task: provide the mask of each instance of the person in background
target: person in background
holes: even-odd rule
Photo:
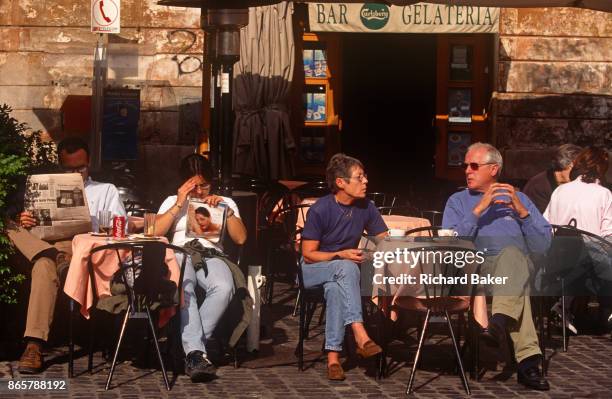
[[[181,336],[184,351],[186,355],[185,370],[193,382],[208,381],[216,376],[216,368],[207,356],[206,342],[210,339],[233,296],[234,290],[233,275],[226,263],[216,257],[205,258],[205,267],[196,270],[190,255],[186,261],[183,283],[184,305],[181,309]],[[188,199],[192,197],[198,199],[212,207],[217,207],[221,201],[228,206],[226,223],[229,238],[240,246],[246,241],[247,235],[246,228],[241,219],[237,205],[231,198],[211,194],[212,168],[208,160],[199,154],[192,154],[182,159],[179,170],[182,182],[175,195],[167,197],[160,207],[156,220],[156,232],[161,235],[172,234],[172,244],[183,247],[190,239],[186,237],[187,227]],[[203,288],[206,293],[205,299],[199,309],[195,289],[197,285]],[[216,248],[215,244],[204,238],[198,238],[199,243],[206,248]],[[177,263],[182,264],[182,254],[177,254]]]
[[[454,194],[448,199],[443,216],[442,227],[455,229],[459,236],[472,238],[478,251],[483,252],[485,261],[481,266],[481,274],[507,278],[507,284],[500,287],[490,287],[492,292],[492,315],[488,324],[489,331],[498,344],[504,340],[508,331],[513,344],[514,354],[518,364],[518,382],[533,389],[546,391],[550,388],[548,382],[541,374],[538,366],[542,356],[533,322],[529,293],[529,285],[534,266],[529,256],[531,252],[543,254],[547,252],[551,241],[551,227],[526,195],[518,191],[511,185],[497,182],[503,165],[502,155],[491,144],[475,143],[469,147],[465,156],[464,167],[468,188]]]
[[[60,275],[68,268],[72,251],[72,237],[54,242],[45,242],[28,231],[40,222],[28,211],[23,211],[17,215],[17,225],[8,229],[7,234],[12,243],[33,265],[31,275],[31,289],[29,298],[25,333],[26,348],[19,361],[19,373],[38,373],[42,371],[44,362],[42,346],[47,341],[53,317],[58,289],[60,288]],[[100,210],[109,210],[115,216],[127,216],[116,187],[112,184],[96,182],[89,177],[89,149],[87,143],[79,138],[68,138],[58,143],[59,166],[64,173],[80,173],[83,179],[93,230],[98,231],[97,215]]]
[[[302,269],[305,288],[323,286],[326,305],[325,348],[328,353],[328,380],[345,380],[345,375],[339,361],[339,353],[342,347],[346,326],[351,326],[357,346],[357,353],[364,357],[372,357],[383,350],[369,338],[363,324],[360,285],[360,275],[359,264],[365,260],[364,252],[356,248],[365,229],[369,235],[381,238],[387,235],[387,226],[373,203],[366,198],[366,191],[368,180],[361,161],[343,154],[336,154],[330,160],[326,170],[326,180],[332,193],[321,198],[309,209],[308,216],[302,234]]]
[[[572,219],[576,221],[576,227],[612,242],[612,194],[609,189],[605,187],[605,178],[609,163],[608,151],[599,147],[588,147],[579,153],[575,160],[571,175],[572,181],[557,188],[552,194],[550,201],[544,213],[544,217],[552,224],[559,225],[568,225]],[[594,270],[597,275],[597,286],[603,284],[601,292],[609,294],[600,296],[600,307],[603,318],[612,322],[612,266],[609,252],[603,251],[597,242],[586,236],[584,238],[589,259],[581,259],[581,264],[588,263],[596,266]],[[566,311],[565,324],[570,331],[577,335],[577,330],[573,323],[573,315],[569,310],[573,301],[572,297],[566,296]],[[562,310],[561,300],[553,306],[552,310],[561,316]]]
[[[531,199],[541,213],[545,211],[553,191],[559,186],[570,181],[570,173],[572,169],[574,160],[582,148],[572,144],[565,144],[558,147],[552,160],[551,168],[541,172],[531,178],[525,185],[522,191]]]

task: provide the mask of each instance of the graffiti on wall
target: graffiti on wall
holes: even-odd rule
[[[179,77],[183,75],[190,74],[203,70],[203,63],[200,57],[188,54],[196,51],[197,37],[196,33],[183,29],[168,31],[167,38],[171,45],[176,48],[175,54],[171,59],[177,63]]]

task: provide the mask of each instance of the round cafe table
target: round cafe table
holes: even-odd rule
[[[87,233],[75,236],[72,242],[72,249],[73,253],[63,291],[71,298],[80,304],[80,312],[85,318],[89,318],[90,309],[94,302],[94,293],[88,269],[88,258],[91,250],[100,246],[123,241],[123,240],[113,241],[112,238],[98,236]],[[111,297],[111,289],[110,284],[114,275],[119,269],[118,259],[115,251],[108,250],[95,253],[92,259],[92,263],[94,270],[94,283],[98,298]],[[180,275],[180,268],[176,260],[174,251],[167,249],[165,259],[169,272],[168,279],[172,281],[178,286]],[[175,309],[172,307],[160,313],[159,325],[163,325],[174,313]],[[161,237],[160,241],[168,243],[166,237]],[[119,253],[122,257],[127,256],[127,252],[123,254]],[[127,242],[138,241],[136,240],[124,240]]]
[[[426,297],[424,286],[418,283],[421,273],[431,273],[433,267],[425,259],[413,265],[395,261],[385,262],[383,257],[383,263],[381,267],[375,268],[372,262],[368,262],[368,267],[364,272],[362,268],[362,293],[371,293],[372,298],[377,298],[376,302],[387,315],[391,304],[402,307],[402,302],[406,301],[412,303],[414,298],[422,299]],[[374,252],[387,253],[394,253],[398,250],[402,252],[406,249],[413,252],[443,250],[452,248],[474,251],[475,247],[472,241],[448,237],[425,239],[417,237],[408,237],[398,238],[388,237],[377,242]],[[457,288],[452,295],[457,298],[469,296],[472,288],[470,284]],[[406,282],[406,280],[397,280],[392,283],[382,280],[382,277],[402,277],[404,276],[412,276],[414,283]],[[476,262],[471,262],[463,267],[458,273],[467,274],[474,272],[477,266]]]

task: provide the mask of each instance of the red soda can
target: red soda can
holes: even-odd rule
[[[123,216],[115,216],[113,219],[113,238],[124,238],[125,236],[125,217]]]

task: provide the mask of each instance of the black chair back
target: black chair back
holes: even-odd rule
[[[167,279],[169,270],[165,262],[166,250],[171,249],[176,252],[184,254],[180,270],[180,275],[178,286],[174,285],[175,293],[181,293],[182,283],[187,256],[187,252],[182,248],[159,241],[140,241],[138,242],[123,242],[108,244],[94,248],[89,254],[88,265],[92,286],[94,290],[94,300],[97,300],[97,292],[95,292],[94,273],[92,259],[97,252],[110,250],[115,252],[126,289],[128,301],[135,306],[136,296],[143,295],[149,303],[156,301],[172,283]]]
[[[302,204],[298,205],[293,205],[287,206],[274,213],[271,219],[270,227],[281,232],[283,238],[289,238],[294,233],[297,228],[297,223],[300,216],[302,221],[306,222],[307,210],[312,205],[306,204]]]
[[[397,199],[398,199],[396,195],[380,192],[370,192],[366,193],[366,197],[372,201],[376,207],[393,207],[398,203]]]
[[[425,226],[409,230],[406,232],[406,236],[409,236],[418,233],[425,232],[427,233],[427,237],[438,237],[438,231],[444,228],[441,226]],[[418,241],[419,237],[415,237],[415,240]]]
[[[258,216],[258,227],[266,226],[271,222],[271,218],[274,214],[274,210],[278,207],[282,208],[291,204],[291,197],[290,190],[284,185],[278,182],[273,181],[268,183],[266,190],[259,197],[257,210]]]
[[[302,199],[309,197],[321,197],[330,193],[329,188],[327,184],[324,180],[319,180],[315,181],[311,181],[303,185],[297,187],[290,192]]]
[[[430,222],[432,226],[438,225],[442,223],[443,212],[442,212],[435,210],[422,210],[420,211],[421,215],[421,218],[428,219]]]
[[[465,275],[465,264],[461,267],[457,266],[457,261],[453,262],[444,262],[451,259],[456,260],[461,259],[465,260],[468,253],[472,253],[471,259],[476,259],[476,250],[469,249],[453,246],[439,246],[433,247],[429,246],[415,250],[424,254],[430,251],[427,255],[427,262],[419,262],[421,275],[427,274],[433,276],[442,276],[448,278],[455,279]],[[474,294],[473,290],[466,292],[458,289],[463,285],[459,283],[443,284],[430,283],[426,280],[423,286],[425,291],[426,299],[431,300],[446,299],[455,296],[464,296]],[[428,266],[426,271],[424,265]],[[458,256],[459,252],[463,255]]]
[[[567,287],[566,294],[571,295],[587,294],[582,286],[582,278],[589,273],[588,268],[576,268],[586,259],[591,256],[590,252],[596,251],[601,253],[609,259],[612,257],[612,243],[597,235],[577,228],[575,226],[575,220],[571,220],[569,225],[551,225],[553,229],[553,235],[552,242],[546,257],[545,268],[545,281],[543,281],[543,289],[547,289],[550,293],[560,293],[560,287],[557,286],[562,279],[569,279],[565,282]]]
[[[301,264],[302,253],[301,248],[301,235],[303,231],[303,228],[299,228],[294,231],[289,240],[291,249],[290,253],[292,257],[293,264],[295,265],[298,282],[298,286],[300,290],[305,291],[303,274]]]

